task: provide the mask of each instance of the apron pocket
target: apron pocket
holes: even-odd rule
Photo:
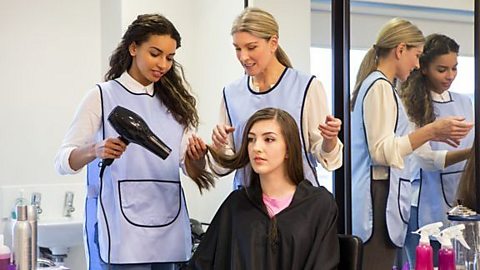
[[[411,200],[412,191],[411,190],[411,184],[410,180],[400,178],[399,180],[398,201],[397,201],[399,209],[400,216],[402,220],[405,224],[408,224],[410,216]]]
[[[455,199],[456,193],[461,176],[463,172],[464,171],[455,171],[457,172],[441,173],[440,175],[442,188],[442,192],[445,203],[451,208],[455,205]]]
[[[160,227],[169,225],[174,222],[180,213],[181,205],[181,187],[179,181],[153,180],[120,180],[118,183],[119,196],[122,214],[127,221],[135,226],[146,227]]]

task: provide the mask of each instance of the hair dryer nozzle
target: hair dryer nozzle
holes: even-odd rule
[[[156,155],[163,159],[167,158],[171,151],[171,149],[159,138],[152,132],[145,121],[137,114],[121,106],[116,106],[108,116],[108,120],[112,126],[120,136],[129,142],[135,143],[142,146]]]

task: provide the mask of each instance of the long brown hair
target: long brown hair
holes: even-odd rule
[[[207,147],[213,158],[219,165],[232,171],[238,169],[242,169],[250,163],[248,151],[248,134],[253,125],[258,122],[264,120],[275,120],[279,125],[283,136],[287,145],[287,158],[285,163],[287,175],[296,185],[304,180],[304,176],[302,156],[302,149],[298,127],[295,121],[289,113],[281,109],[269,107],[257,111],[247,120],[244,131],[242,135],[242,143],[238,151],[233,155],[225,155],[217,151],[211,147]],[[198,185],[200,191],[214,185],[213,175],[203,168],[200,168],[194,164],[189,164],[194,167],[194,172],[190,176],[194,182]],[[250,168],[250,185],[260,185],[259,175]]]
[[[367,77],[371,73],[377,68],[378,63],[378,59],[386,57],[390,51],[397,47],[401,43],[405,43],[408,49],[422,45],[425,41],[423,34],[419,29],[419,28],[408,21],[400,18],[394,18],[384,25],[378,35],[375,43],[367,52],[362,61],[359,69],[357,75],[353,93],[352,92],[351,110],[353,111],[360,87],[362,83]]]
[[[478,212],[480,209],[477,209],[476,200],[476,191],[475,193],[476,188],[475,171],[475,152],[473,146],[471,152],[463,172],[458,186],[456,197],[459,202],[463,205]]]
[[[459,50],[459,45],[452,39],[444,35],[438,34],[432,34],[427,37],[426,40],[423,53],[420,58],[420,69],[413,71],[407,80],[401,85],[400,96],[407,110],[410,120],[420,127],[435,121],[436,117],[433,107],[433,102],[428,85],[428,79],[422,71],[428,69],[429,65],[438,57],[452,52],[458,54]]]
[[[245,168],[250,162],[248,150],[248,143],[249,145],[248,135],[253,125],[259,121],[270,120],[276,121],[279,125],[284,139],[287,146],[286,153],[288,157],[285,161],[286,171],[289,178],[296,185],[304,180],[304,176],[302,156],[302,150],[298,126],[292,116],[287,112],[281,109],[268,107],[257,111],[247,121],[242,137],[242,143],[239,150],[234,155],[228,156],[222,154],[209,147],[209,151],[216,162],[223,167],[233,170],[238,169]],[[197,173],[197,178],[193,179],[199,187],[200,192],[204,186],[214,183],[211,174],[202,169],[197,168],[201,172]],[[278,240],[278,230],[276,217],[273,216],[269,225],[268,238],[271,245],[275,247]],[[250,167],[250,187],[261,187],[259,175]],[[247,196],[250,196],[247,191]]]
[[[238,32],[246,32],[251,34],[259,38],[264,39],[268,41],[273,36],[279,37],[279,28],[278,24],[273,16],[268,12],[258,8],[252,7],[248,7],[243,10],[241,14],[237,16],[233,23],[231,30],[231,35],[232,35]],[[283,49],[278,45],[275,55],[278,61],[284,66],[292,68],[292,65],[287,55]]]
[[[133,43],[139,45],[147,41],[153,35],[168,35],[177,42],[177,50],[181,45],[181,38],[179,33],[172,23],[168,19],[161,15],[157,14],[144,14],[139,16],[132,22],[123,36],[120,43],[111,56],[110,61],[110,69],[105,75],[105,80],[111,80],[120,77],[122,73],[126,71],[130,68],[133,59],[129,52],[129,46]],[[198,114],[196,108],[196,100],[187,89],[188,83],[185,79],[183,68],[178,62],[174,61],[172,68],[157,82],[153,83],[156,94],[162,102],[172,114],[177,121],[185,127],[197,127],[199,120]]]

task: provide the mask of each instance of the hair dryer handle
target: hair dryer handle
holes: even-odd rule
[[[108,166],[112,164],[114,160],[113,158],[106,158],[108,159],[103,159],[102,162],[102,167],[104,167]],[[124,138],[125,137],[119,136],[118,135],[118,139],[119,139],[127,145],[129,144],[129,141]]]
[[[103,159],[101,165],[102,163],[102,167],[104,166],[108,166],[112,164],[114,160],[113,158],[106,158],[108,159]]]

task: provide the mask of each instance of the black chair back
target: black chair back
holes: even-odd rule
[[[337,270],[362,270],[363,247],[363,243],[361,239],[357,236],[349,235],[339,234],[340,258],[340,262]]]

